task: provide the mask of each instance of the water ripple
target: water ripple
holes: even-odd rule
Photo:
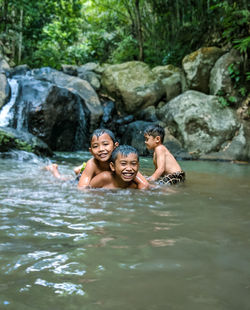
[[[85,239],[88,235],[85,233],[72,234],[68,233],[60,232],[54,232],[40,231],[35,233],[34,236],[45,237],[45,239],[53,239],[58,238],[62,239],[66,238],[70,238],[74,237],[73,241],[78,241],[82,239]]]
[[[85,293],[82,289],[82,285],[78,285],[68,282],[57,283],[49,282],[45,280],[38,278],[35,282],[36,285],[40,285],[42,286],[49,287],[53,288],[56,294],[65,295],[72,295],[74,294],[83,296]]]
[[[71,223],[67,222],[66,222],[62,220],[54,220],[54,221],[50,219],[48,220],[42,218],[34,217],[30,217],[30,221],[31,219],[32,221],[44,224],[47,226],[58,227],[66,225],[68,225]]]
[[[48,269],[53,272],[56,273],[55,270],[59,267],[61,263],[65,263],[69,258],[68,255],[64,254],[59,254],[61,255],[58,255],[53,258],[44,259],[25,269],[27,273],[38,271],[40,271],[46,269]]]

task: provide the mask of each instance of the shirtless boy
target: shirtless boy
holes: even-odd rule
[[[85,188],[89,186],[92,179],[99,174],[105,171],[110,171],[110,158],[112,153],[115,148],[119,145],[112,131],[105,129],[96,129],[91,136],[90,146],[89,150],[93,157],[88,160],[84,169],[80,177],[78,184],[78,188],[81,189]],[[148,188],[149,184],[143,175],[138,171],[135,180],[138,184],[140,188]],[[59,173],[57,165],[54,164],[47,167],[47,170],[50,170],[54,176],[62,180],[66,179]],[[80,170],[78,166],[76,169]]]
[[[131,146],[125,145],[121,145],[116,148],[112,153],[110,161],[110,167],[111,171],[106,171],[99,174],[92,179],[89,186],[96,188],[105,188],[109,189],[120,188],[143,188],[141,185],[135,182],[139,167],[139,155],[136,149]]]
[[[153,157],[153,161],[155,166],[155,170],[153,174],[147,179],[150,181],[158,181],[159,184],[175,184],[185,180],[185,172],[181,170],[180,166],[174,157],[169,151],[163,144],[164,136],[165,135],[164,130],[161,126],[157,125],[150,125],[144,130],[145,143],[148,150],[154,150]]]

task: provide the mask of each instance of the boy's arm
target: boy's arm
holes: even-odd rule
[[[138,171],[138,172],[134,180],[134,181],[137,185],[137,188],[140,189],[147,189],[149,188],[149,184],[145,177]]]
[[[157,167],[155,171],[148,180],[151,181],[155,181],[161,177],[164,174],[165,170],[165,154],[159,150],[160,151],[155,151],[156,153],[156,167]]]
[[[93,178],[95,170],[95,166],[94,159],[92,158],[90,159],[89,159],[83,172],[78,183],[78,188],[83,188],[89,186],[92,178]]]

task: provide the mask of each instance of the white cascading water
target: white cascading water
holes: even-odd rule
[[[16,98],[18,94],[18,84],[17,80],[13,79],[8,79],[9,84],[11,88],[11,98],[9,102],[3,106],[1,110],[0,111],[0,126],[5,127],[6,127],[9,125],[10,121],[13,117],[13,111],[11,111],[11,109],[13,106],[16,100]]]

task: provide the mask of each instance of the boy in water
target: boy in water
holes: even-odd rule
[[[121,145],[114,149],[111,156],[110,163],[109,163],[111,171],[106,171],[99,174],[92,179],[90,183],[90,187],[111,189],[118,188],[144,188],[135,181],[138,172],[139,166],[139,155],[136,149],[131,146],[125,145]]]
[[[114,149],[119,145],[115,138],[113,132],[107,129],[96,129],[91,136],[91,141],[89,150],[93,156],[92,158],[88,160],[84,169],[80,177],[78,184],[79,189],[85,188],[89,186],[92,179],[96,176],[102,172],[106,171],[110,171],[110,167],[109,162],[111,155]],[[140,188],[148,188],[149,184],[146,179],[142,176],[139,170],[134,181],[138,183]],[[50,170],[55,177],[65,180],[60,174],[58,170],[58,165],[54,164],[46,168]],[[77,173],[80,167],[75,168],[75,173]]]
[[[155,181],[157,180],[159,184],[175,184],[185,180],[185,172],[181,170],[180,166],[174,157],[169,151],[163,144],[164,137],[165,133],[163,128],[158,125],[150,125],[144,130],[145,143],[148,150],[154,150],[153,156],[153,160],[155,167],[155,172],[147,179],[150,181]]]

